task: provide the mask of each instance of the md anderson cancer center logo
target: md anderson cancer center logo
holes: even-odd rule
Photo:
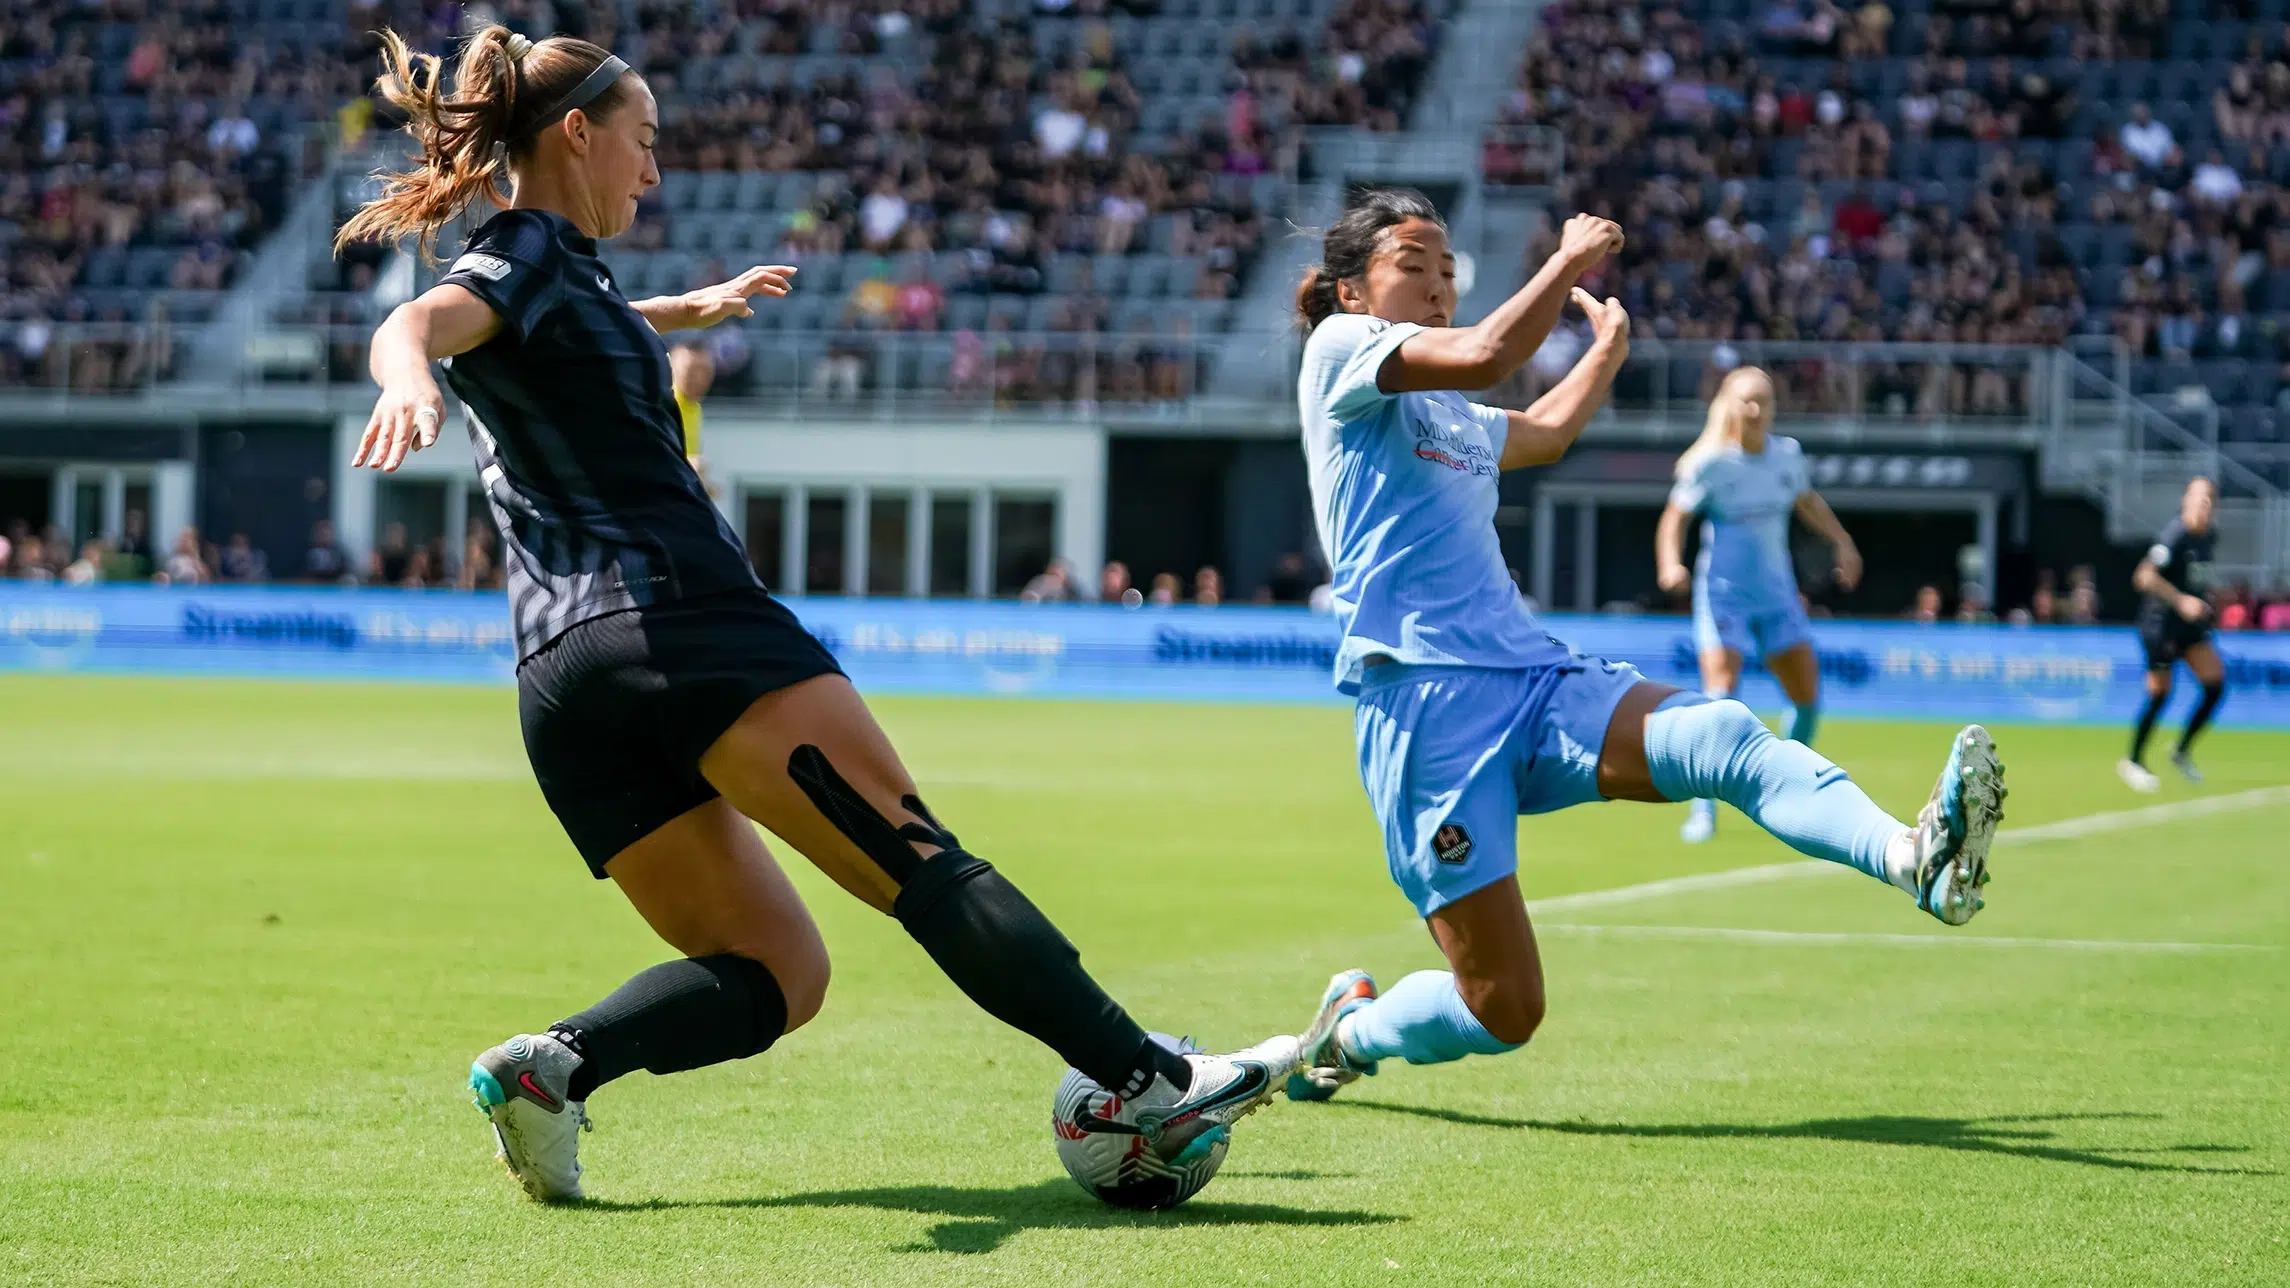
[[[1459,426],[1417,419],[1413,425],[1415,437],[1414,455],[1421,459],[1467,474],[1490,478],[1499,477],[1499,468],[1493,453],[1486,445],[1470,440]]]

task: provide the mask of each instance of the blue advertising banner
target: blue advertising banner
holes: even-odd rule
[[[790,606],[869,691],[1257,701],[1336,701],[1328,675],[1336,636],[1330,619],[1294,608],[1130,608],[937,600],[790,599]],[[0,669],[225,674],[507,683],[515,663],[506,602],[500,594],[315,588],[75,588],[0,582]],[[2142,653],[2132,629],[1932,625],[1837,620],[1815,624],[1827,708],[1839,714],[2052,721],[2128,720],[2141,702]],[[1631,662],[1653,677],[1686,686],[1697,683],[1689,624],[1684,617],[1552,615],[1549,629],[1579,651]],[[2290,727],[2290,635],[2237,633],[2216,637],[2233,690],[2220,718],[2232,725]],[[1758,675],[1745,696],[1760,706],[1781,701],[1770,679]]]

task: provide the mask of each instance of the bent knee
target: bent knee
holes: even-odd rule
[[[1490,1035],[1507,1044],[1518,1045],[1529,1041],[1546,1014],[1547,1003],[1542,980],[1537,972],[1484,979],[1457,979],[1457,986],[1468,1008]]]
[[[816,1017],[822,1009],[831,976],[831,963],[823,943],[815,940],[806,945],[741,946],[730,951],[764,964],[779,987],[786,1010],[785,1032],[792,1032]]]
[[[1705,704],[1706,710],[1698,717],[1707,722],[1709,728],[1728,740],[1744,740],[1772,732],[1742,700],[1728,697]]]

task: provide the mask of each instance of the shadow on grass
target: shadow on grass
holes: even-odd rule
[[[1259,1225],[1314,1227],[1378,1225],[1406,1220],[1398,1215],[1358,1211],[1297,1209],[1266,1204],[1193,1201],[1163,1212],[1130,1212],[1093,1202],[1067,1180],[1059,1179],[1001,1189],[927,1185],[816,1192],[779,1196],[692,1200],[660,1199],[629,1202],[590,1199],[575,1206],[581,1211],[642,1212],[697,1208],[862,1208],[954,1218],[929,1228],[925,1243],[901,1245],[896,1251],[990,1253],[1015,1234],[1032,1229],[1080,1230]],[[1317,1173],[1267,1174],[1284,1178],[1313,1179]]]
[[[1652,1138],[1811,1140],[1937,1148],[2126,1170],[2218,1175],[2274,1176],[2280,1173],[2261,1169],[2207,1167],[2129,1157],[2138,1154],[2247,1154],[2245,1146],[2202,1144],[2131,1148],[2079,1148],[2057,1143],[2059,1134],[2038,1124],[2131,1119],[2158,1119],[2161,1115],[2136,1113],[2047,1114],[1954,1118],[1886,1116],[1822,1119],[1780,1124],[1635,1124],[1500,1118],[1441,1108],[1354,1099],[1329,1102],[1350,1109],[1413,1115],[1467,1126],[1540,1131],[1574,1135]]]

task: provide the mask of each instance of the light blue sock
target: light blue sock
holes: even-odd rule
[[[1645,754],[1653,786],[1671,801],[1712,795],[1734,806],[1775,836],[1804,854],[1844,864],[1889,882],[1885,851],[1905,826],[1880,809],[1845,773],[1803,744],[1775,736],[1745,705],[1733,700],[1674,699],[1646,717]]]
[[[1819,721],[1819,707],[1817,700],[1813,703],[1793,707],[1787,737],[1808,747],[1813,745]]]
[[[1421,971],[1409,974],[1375,1000],[1347,1014],[1338,1029],[1345,1054],[1355,1062],[1370,1063],[1397,1056],[1413,1064],[1434,1064],[1457,1060],[1471,1054],[1492,1055],[1514,1050],[1523,1044],[1505,1043],[1494,1037],[1466,1006],[1449,971]]]

